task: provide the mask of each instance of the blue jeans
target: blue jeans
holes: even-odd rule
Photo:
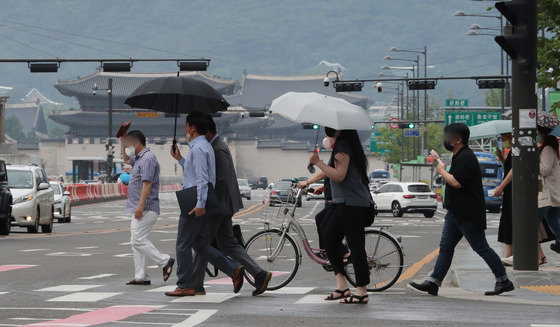
[[[183,288],[195,288],[194,265],[192,253],[192,248],[199,255],[228,276],[232,277],[239,264],[225,256],[225,255],[210,245],[209,241],[211,212],[199,217],[189,216],[180,216],[179,220],[177,240],[176,244],[178,287]]]
[[[560,215],[559,217],[560,212],[560,208],[556,207],[546,206],[548,207],[542,207],[538,209],[539,222],[545,220],[549,228],[556,238],[556,243],[560,245]]]
[[[440,244],[439,254],[432,274],[427,280],[440,286],[450,267],[452,262],[455,247],[462,238],[464,236],[473,250],[480,256],[481,256],[492,271],[496,278],[497,283],[508,280],[508,276],[499,256],[496,253],[488,244],[486,239],[484,230],[478,229],[468,220],[457,217],[452,211],[448,211],[445,218]]]

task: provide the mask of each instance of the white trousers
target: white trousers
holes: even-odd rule
[[[163,254],[153,245],[149,239],[149,234],[158,217],[158,213],[151,211],[144,211],[141,219],[135,219],[132,213],[131,230],[131,245],[134,257],[135,275],[135,280],[149,280],[149,277],[147,273],[147,259],[149,258],[161,268],[163,268],[170,258],[168,254]]]

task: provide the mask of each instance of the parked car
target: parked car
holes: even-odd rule
[[[292,185],[292,181],[278,181],[273,183],[267,196],[267,201],[270,206],[287,202],[291,199],[292,203],[295,201],[295,196],[294,192],[291,187]],[[296,205],[301,208],[302,202],[301,197]]]
[[[381,186],[377,191],[372,192],[372,196],[379,212],[392,212],[394,217],[402,217],[404,213],[423,213],[425,217],[429,218],[433,217],[437,209],[437,195],[432,191],[428,185],[424,183],[398,182],[391,182]]]
[[[252,190],[247,179],[240,179],[236,180],[238,181],[239,190],[242,198],[246,198],[247,200],[251,200],[251,192]]]
[[[325,199],[324,193],[323,192],[320,194],[314,194],[310,192],[306,194],[306,200],[308,201],[312,199]],[[309,185],[309,188],[314,190],[320,187],[324,186],[324,180],[320,180],[322,181],[318,181]]]
[[[27,166],[19,165],[7,165],[8,179],[8,184],[12,193],[13,199],[12,211],[13,225],[23,227],[27,227],[28,232],[33,233],[37,233],[40,225],[43,233],[51,233],[53,229],[54,209],[54,198],[53,191],[50,187],[48,179],[46,174],[42,168],[34,165]]]
[[[57,219],[59,223],[67,223],[71,222],[71,205],[70,192],[66,191],[61,183],[57,181],[50,181],[49,184],[54,193],[54,215]]]
[[[253,189],[257,189],[261,188],[262,189],[266,189],[268,185],[268,181],[267,177],[260,177],[258,178],[251,178],[248,180],[249,182],[250,187]]]
[[[8,178],[6,169],[6,165],[4,161],[0,159],[0,235],[8,235],[11,229],[12,196],[8,184]]]

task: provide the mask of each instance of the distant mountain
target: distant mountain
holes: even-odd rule
[[[457,9],[472,13],[482,13],[489,4],[462,0],[396,0],[342,1],[310,0],[268,1],[256,0],[234,1],[172,1],[146,0],[124,1],[68,1],[56,0],[42,1],[20,0],[2,8],[0,15],[0,45],[3,58],[103,58],[130,57],[143,58],[199,56],[212,59],[209,73],[241,80],[243,69],[255,74],[294,75],[311,72],[323,60],[345,66],[344,78],[377,77],[382,65],[399,66],[410,62],[384,61],[383,56],[388,55],[398,58],[413,58],[414,54],[387,52],[393,46],[403,49],[428,47],[428,63],[436,66],[428,72],[433,76],[449,75],[494,74],[499,72],[499,49],[490,37],[466,35],[469,25],[476,23],[482,26],[496,27],[498,23],[496,19],[452,16]],[[59,79],[67,79],[90,74],[97,64],[62,64],[58,74],[30,74],[26,64],[0,64],[0,85],[14,87],[10,101],[17,101],[33,88],[39,89],[46,97],[58,102],[71,103],[70,99],[59,94],[52,86]],[[474,81],[462,82],[440,82],[430,94],[442,100],[451,89],[455,97],[471,99],[471,105],[483,105],[483,92],[478,90]],[[133,67],[133,71],[172,71],[177,69],[174,63],[138,64]],[[369,86],[365,91],[374,101],[388,102],[393,95],[375,93]],[[164,49],[169,52],[152,51],[146,48]],[[119,43],[104,42],[99,39],[109,39]],[[129,46],[124,43],[140,45],[145,48]],[[94,38],[84,38],[77,35],[90,36]]]

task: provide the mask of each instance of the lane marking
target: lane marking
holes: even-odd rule
[[[54,253],[49,253],[44,255],[49,256],[60,256],[77,257],[89,256],[93,255],[90,253],[86,253],[70,252],[56,252]]]
[[[98,246],[86,246],[82,247],[76,247],[73,249],[96,249],[100,247]]]
[[[316,288],[314,287],[284,287],[277,290],[269,291],[264,292],[267,294],[276,294],[295,295],[302,295],[307,293],[310,292]]]
[[[20,250],[20,252],[32,252],[43,251],[47,251],[51,249],[28,249],[26,250]]]
[[[98,279],[108,277],[115,275],[116,274],[98,274],[100,275],[96,275],[85,277],[81,277],[77,279],[85,280]]]
[[[53,320],[29,325],[30,326],[88,326],[114,322],[125,319],[129,317],[152,311],[162,306],[113,306],[111,307],[104,308],[89,312],[74,315],[64,319]]]
[[[204,310],[199,310],[194,314],[185,320],[179,323],[173,325],[172,327],[188,327],[195,326],[204,322],[205,321],[217,312],[217,310],[216,310],[202,309]]]
[[[419,261],[415,263],[406,270],[399,278],[396,282],[395,284],[399,283],[405,280],[412,278],[425,264],[430,262],[438,255],[439,251],[439,247],[438,247]]]
[[[47,300],[49,302],[94,302],[118,295],[123,294],[119,292],[78,292],[58,297]]]
[[[207,293],[203,296],[189,296],[181,297],[170,302],[185,303],[221,303],[230,299],[238,296],[240,294],[230,293]]]
[[[105,286],[103,285],[73,285],[69,284],[67,285],[62,285],[35,290],[36,291],[60,292],[77,292],[84,291],[90,289]]]
[[[0,272],[4,272],[14,270],[29,268],[39,266],[37,265],[0,265]]]
[[[316,202],[313,207],[310,211],[309,213],[304,216],[299,219],[301,220],[308,220],[309,217],[313,214],[314,214],[319,204],[319,202]]]
[[[125,253],[123,254],[112,255],[115,257],[133,257],[133,253]]]

